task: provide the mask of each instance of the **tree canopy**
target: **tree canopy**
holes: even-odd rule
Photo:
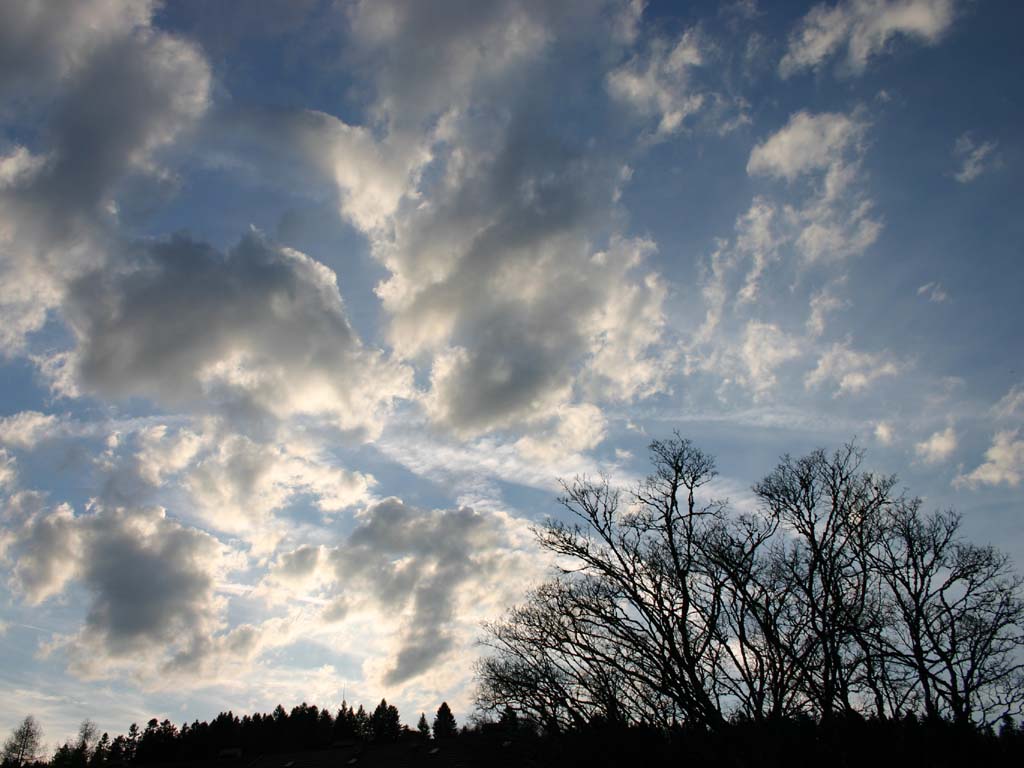
[[[479,663],[479,706],[498,713],[509,707],[551,732],[601,722],[668,728],[679,722],[717,730],[730,720],[774,721],[799,716],[826,721],[851,714],[894,719],[910,714],[990,725],[1024,707],[1024,675],[1021,582],[1003,553],[963,540],[959,516],[950,511],[924,512],[921,500],[897,491],[897,478],[864,469],[864,452],[851,443],[830,454],[821,449],[799,459],[784,455],[776,468],[752,488],[758,508],[741,512],[707,493],[717,473],[714,458],[679,436],[650,444],[653,473],[632,489],[615,488],[606,479],[565,482],[562,503],[569,515],[536,528],[538,544],[559,557],[561,571],[500,620],[487,625],[484,642],[493,652]]]

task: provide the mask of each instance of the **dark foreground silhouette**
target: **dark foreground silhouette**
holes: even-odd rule
[[[770,723],[730,723],[718,730],[675,728],[667,730],[592,725],[559,734],[542,734],[533,727],[503,716],[500,722],[477,723],[450,736],[434,738],[422,729],[413,730],[390,718],[381,732],[380,707],[364,719],[346,707],[334,718],[329,711],[303,704],[288,714],[280,707],[271,715],[236,716],[224,712],[212,721],[178,727],[152,720],[144,731],[133,727],[128,736],[61,746],[50,761],[33,763],[39,768],[109,768],[156,765],[196,768],[387,768],[403,766],[708,766],[904,766],[1018,766],[1024,764],[1024,731],[1008,717],[997,731],[944,721],[922,722],[912,716],[899,721],[872,721],[858,717],[840,718],[824,725],[803,718]],[[360,719],[370,730],[351,734],[348,727]],[[13,768],[17,763],[7,758],[4,768]]]

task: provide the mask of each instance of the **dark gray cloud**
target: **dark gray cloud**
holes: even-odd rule
[[[39,95],[39,88],[51,86],[72,71],[97,48],[140,27],[148,25],[154,4],[149,0],[51,0],[42,4],[31,0],[10,0],[0,7],[0,94],[8,98],[20,96]]]
[[[197,47],[149,27],[151,4],[95,0],[79,3],[8,3],[1,12],[0,33],[17,41],[0,41],[7,79],[0,82],[19,91],[17,116],[0,116],[15,121],[24,114],[32,147],[13,145],[0,151],[0,327],[0,352],[20,351],[26,335],[42,326],[50,309],[59,306],[68,281],[105,263],[110,253],[117,251],[117,185],[130,176],[172,176],[157,163],[157,151],[171,143],[202,115],[207,105],[211,72]]]
[[[112,397],[141,396],[178,406],[205,408],[218,404],[230,412],[260,416],[323,415],[342,429],[374,431],[382,410],[407,387],[408,372],[360,343],[346,317],[333,272],[299,252],[273,246],[251,234],[226,254],[181,236],[143,247],[134,260],[116,270],[110,269],[85,275],[72,285],[63,311],[79,343],[69,364],[73,380],[86,390]]]
[[[304,545],[293,551],[284,554],[280,559],[275,571],[287,579],[302,578],[312,574],[320,559],[320,547]]]
[[[171,646],[206,635],[214,629],[213,602],[214,573],[212,567],[220,555],[221,545],[212,537],[198,530],[184,527],[156,511],[135,511],[102,513],[86,520],[84,531],[86,540],[81,579],[92,595],[82,638],[91,643],[98,642],[110,654],[118,656],[144,651],[154,644]]]
[[[12,587],[34,603],[62,593],[71,581],[81,584],[89,595],[84,623],[78,633],[60,639],[53,645],[67,649],[73,670],[85,676],[106,676],[120,666],[149,677],[175,655],[200,650],[220,628],[222,604],[215,595],[216,582],[238,563],[213,536],[168,517],[162,508],[96,508],[77,516],[66,504],[53,508],[37,503],[28,508],[8,509],[6,515],[14,533],[7,546],[13,563]]]

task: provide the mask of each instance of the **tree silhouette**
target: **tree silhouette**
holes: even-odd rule
[[[431,734],[431,730],[425,715],[425,713],[421,713],[417,725],[417,730],[423,739],[429,739]]]
[[[700,547],[723,522],[723,504],[713,500],[700,502],[695,494],[716,476],[714,460],[687,441],[679,438],[650,445],[655,471],[626,497],[632,513],[622,514],[623,493],[605,480],[594,482],[581,478],[565,485],[561,502],[574,517],[575,522],[550,521],[535,531],[541,546],[573,564],[572,573],[542,586],[531,595],[529,604],[513,612],[507,621],[488,625],[488,643],[499,652],[481,665],[481,706],[495,710],[512,703],[551,730],[578,726],[597,717],[606,722],[656,722],[666,726],[677,720],[717,727],[725,722],[715,691],[721,648],[716,634],[721,622],[723,579],[719,567]]]
[[[353,717],[354,728],[357,738],[364,739],[369,738],[372,734],[370,719],[362,705],[359,706]]]
[[[918,500],[894,506],[888,513],[884,533],[871,562],[892,596],[892,625],[878,638],[881,649],[889,654],[893,662],[911,671],[927,718],[945,716],[962,723],[975,719],[993,725],[1022,703],[1024,684],[1024,602],[1019,597],[1022,579],[1013,573],[1008,557],[991,547],[979,547],[963,541],[959,533],[961,516],[949,511],[923,515]]]
[[[433,723],[433,735],[436,740],[448,739],[457,736],[457,724],[447,702],[442,702],[437,711]]]
[[[776,722],[795,717],[815,718],[823,723],[869,715],[881,722],[914,714],[989,727],[1024,708],[1024,607],[1021,578],[1014,574],[1008,558],[994,549],[967,544],[958,534],[959,517],[952,513],[921,514],[921,501],[896,492],[896,477],[863,470],[864,452],[851,443],[830,454],[820,449],[800,458],[784,456],[774,470],[752,488],[760,506],[737,514],[724,502],[700,496],[716,474],[714,459],[678,435],[651,444],[652,474],[632,490],[615,489],[607,480],[565,482],[562,503],[574,519],[550,521],[534,530],[541,547],[558,556],[563,569],[499,621],[485,625],[484,642],[494,653],[478,662],[478,706],[496,713],[510,707],[551,733],[610,724],[674,729],[679,724],[721,732],[729,721]]]
[[[508,735],[514,735],[519,731],[520,725],[517,713],[512,707],[506,706],[501,715],[498,722],[499,727]]]
[[[19,768],[36,760],[40,754],[42,734],[40,726],[32,715],[27,715],[3,745],[2,758],[4,764]]]
[[[381,742],[392,742],[397,740],[401,732],[401,724],[398,710],[395,706],[389,705],[383,697],[369,719],[370,730],[373,740]]]

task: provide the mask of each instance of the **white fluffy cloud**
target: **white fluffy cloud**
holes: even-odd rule
[[[380,215],[354,221],[370,239],[373,252],[389,273],[376,289],[389,318],[389,339],[400,356],[430,365],[430,389],[422,401],[432,422],[462,436],[478,435],[501,429],[521,433],[545,426],[587,402],[641,398],[660,388],[672,361],[654,353],[662,341],[665,285],[645,263],[656,247],[649,240],[626,238],[607,226],[625,179],[624,162],[568,143],[545,129],[546,116],[559,105],[524,88],[526,74],[542,60],[551,38],[574,27],[608,24],[598,9],[502,2],[482,5],[446,26],[414,4],[360,4],[351,12],[352,28],[365,56],[378,63],[374,111],[385,116],[387,128],[367,157],[383,156],[392,147],[415,147],[396,175],[381,166],[370,172],[378,178],[396,178],[389,205],[375,207]],[[691,60],[689,39],[665,54],[667,70],[680,71]],[[418,55],[424,34],[435,38],[446,55],[425,60]],[[353,179],[337,177],[343,201],[363,193]],[[428,77],[441,77],[447,86],[440,91]],[[561,435],[580,432],[565,426]]]
[[[799,341],[781,330],[775,324],[756,322],[750,322],[747,326],[741,350],[741,357],[746,367],[745,379],[750,389],[757,395],[762,395],[774,388],[776,382],[775,371],[781,365],[801,355],[802,347]]]
[[[892,444],[895,439],[895,435],[893,427],[887,422],[883,421],[876,424],[874,430],[875,439],[881,444],[887,446]]]
[[[986,485],[993,486],[1004,484],[1013,487],[1018,486],[1024,476],[1024,439],[1020,439],[1020,425],[1024,417],[1024,386],[1018,385],[1013,386],[989,411],[989,416],[997,429],[985,454],[985,461],[969,472],[958,475],[953,482],[955,486],[975,488]]]
[[[0,443],[20,449],[30,449],[34,447],[40,442],[56,434],[60,428],[60,420],[52,414],[45,414],[35,411],[23,411],[0,419]]]
[[[9,454],[5,448],[0,448],[0,491],[11,489],[15,484],[17,480],[17,471],[15,458]],[[0,552],[2,552],[2,546],[0,546]]]
[[[652,42],[646,58],[636,57],[610,72],[607,78],[607,86],[613,98],[628,105],[641,116],[656,119],[655,137],[665,137],[683,129],[686,119],[700,110],[706,97],[692,86],[691,70],[702,65],[703,61],[698,35],[695,29],[685,31],[674,43],[659,38]]]
[[[805,69],[818,68],[835,55],[845,52],[844,65],[850,72],[861,73],[872,58],[884,52],[895,37],[904,36],[926,44],[936,44],[952,25],[954,14],[954,0],[843,0],[832,6],[824,3],[814,6],[804,17],[790,36],[786,53],[780,61],[779,71],[783,78]]]
[[[772,175],[792,181],[805,173],[830,169],[842,158],[846,150],[861,140],[863,133],[863,126],[845,114],[823,113],[817,114],[801,111],[791,116],[786,126],[752,149],[747,166],[748,173],[752,175]]]
[[[366,128],[349,125],[332,116],[317,112],[304,112],[294,116],[287,123],[287,129],[309,161],[323,172],[339,189],[339,207],[341,214],[362,231],[373,232],[385,227],[406,195],[414,194],[419,172],[431,158],[427,140],[416,141],[393,137],[382,143]]]
[[[754,147],[746,168],[750,175],[780,178],[792,183],[803,177],[810,177],[813,191],[800,205],[787,205],[783,211],[797,248],[807,262],[834,261],[861,253],[876,240],[882,225],[872,212],[873,204],[862,192],[860,180],[860,161],[864,151],[865,123],[855,116],[833,113],[813,114],[802,110],[792,115],[786,125]]]
[[[1003,484],[1015,487],[1019,485],[1024,474],[1024,439],[1019,439],[1019,430],[1001,430],[994,435],[990,446],[985,453],[985,461],[969,473],[959,475],[954,481],[954,485],[973,487],[984,485],[998,485]]]
[[[806,388],[820,387],[829,382],[835,385],[835,396],[859,393],[881,378],[895,376],[905,369],[905,365],[881,355],[858,351],[851,349],[848,342],[834,342],[819,358],[816,366],[805,378]]]
[[[957,437],[952,425],[942,431],[936,432],[923,441],[915,443],[915,453],[920,460],[927,464],[937,464],[949,459],[957,448]]]
[[[788,362],[817,355],[817,366],[804,377],[808,390],[834,380],[838,393],[862,390],[878,378],[898,373],[903,367],[884,356],[854,351],[849,340],[821,347],[828,315],[851,304],[839,291],[846,283],[845,272],[828,275],[827,268],[841,267],[845,259],[861,253],[874,242],[882,228],[865,193],[860,168],[868,125],[858,114],[796,112],[792,114],[786,124],[757,144],[748,156],[747,171],[751,176],[783,180],[790,199],[784,202],[777,193],[756,195],[747,211],[736,219],[732,240],[720,240],[702,274],[703,319],[686,346],[686,370],[710,372],[720,377],[719,396],[731,385],[739,384],[760,400],[766,400],[777,387],[776,371]],[[772,301],[782,289],[792,293],[807,283],[811,267],[831,278],[823,286],[809,288],[804,335],[794,335],[792,314]],[[763,296],[766,283],[773,287],[770,297]]]
[[[272,514],[284,508],[299,495],[309,495],[315,507],[325,513],[337,512],[364,501],[374,480],[371,476],[326,463],[316,450],[302,450],[302,446],[288,443],[262,443],[238,434],[219,434],[214,449],[195,462],[182,478],[182,485],[189,493],[200,519],[212,529],[238,535],[252,544],[254,554],[271,552],[286,530],[282,524],[274,521]]]

